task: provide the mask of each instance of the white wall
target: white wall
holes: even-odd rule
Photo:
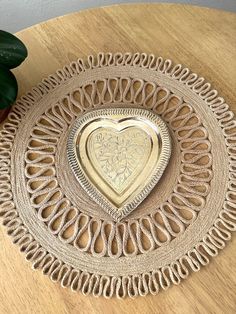
[[[115,0],[117,1],[109,0],[0,0],[0,28],[12,32],[16,32],[22,29],[48,19],[87,8],[96,7],[118,3],[127,2],[131,3],[134,2],[144,2],[145,0],[141,1],[137,0]],[[157,1],[147,0],[147,2],[165,2],[186,3],[217,8],[236,12],[236,0],[167,0]]]

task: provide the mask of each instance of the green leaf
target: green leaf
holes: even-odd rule
[[[27,49],[25,46],[18,38],[11,34],[2,30],[0,30],[0,64],[4,66],[9,69],[15,68],[21,64],[27,56]]]
[[[8,107],[12,105],[16,99],[18,90],[18,87],[16,79],[12,72],[8,69],[3,66],[0,65],[0,109],[3,109]]]

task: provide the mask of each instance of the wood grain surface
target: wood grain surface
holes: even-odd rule
[[[19,96],[24,93],[46,76],[73,60],[91,54],[95,54],[100,51],[111,52],[122,51],[153,53],[171,59],[176,63],[184,64],[210,81],[231,106],[232,110],[236,113],[236,14],[216,10],[185,5],[159,4],[142,4],[138,5],[120,5],[84,11],[57,18],[26,29],[17,34],[24,42],[28,48],[29,56],[27,60],[20,68],[15,71],[20,87]],[[140,313],[144,314],[161,313],[165,314],[174,313],[236,313],[236,235],[219,256],[212,260],[209,266],[202,268],[200,272],[193,274],[178,286],[173,286],[167,291],[162,291],[156,296],[140,297],[134,300],[128,299],[123,300],[86,297],[79,293],[73,293],[68,289],[64,289],[52,282],[40,272],[31,270],[31,265],[25,261],[24,257],[12,243],[5,230],[1,226],[0,247],[0,314],[16,314],[20,313],[29,314],[96,313]]]

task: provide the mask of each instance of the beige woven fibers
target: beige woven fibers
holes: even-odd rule
[[[91,293],[96,296],[134,297],[139,295],[156,294],[161,288],[167,289],[171,283],[178,284],[193,271],[197,271],[222,249],[236,227],[236,178],[235,174],[236,158],[236,122],[228,106],[204,80],[180,65],[172,65],[171,61],[144,54],[101,54],[95,57],[89,56],[86,61],[78,60],[44,80],[16,103],[0,135],[0,211],[7,231],[32,263],[35,269],[39,268],[54,281],[60,281],[62,286],[70,286],[74,291],[81,290],[85,294]],[[163,176],[146,199],[129,215],[117,223],[85,193],[78,183],[69,165],[66,150],[68,135],[76,118],[88,111],[105,107],[131,107],[148,109],[158,114],[167,124],[172,140],[172,155]]]

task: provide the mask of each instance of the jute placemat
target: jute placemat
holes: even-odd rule
[[[144,54],[99,53],[97,57],[89,56],[86,61],[80,59],[51,75],[16,102],[11,113],[0,134],[0,212],[8,233],[32,263],[34,269],[40,269],[54,281],[59,281],[63,287],[68,285],[73,291],[81,290],[85,294],[109,297],[114,295],[119,297],[155,294],[162,288],[167,289],[172,283],[178,284],[193,271],[197,271],[222,249],[236,227],[236,124],[233,114],[225,102],[204,78],[179,65],[172,65],[171,61]],[[116,222],[85,193],[78,183],[69,165],[66,150],[67,138],[75,119],[86,112],[97,108],[123,107],[148,108],[158,114],[167,124],[172,140],[172,155],[163,176],[147,198],[124,220]]]

